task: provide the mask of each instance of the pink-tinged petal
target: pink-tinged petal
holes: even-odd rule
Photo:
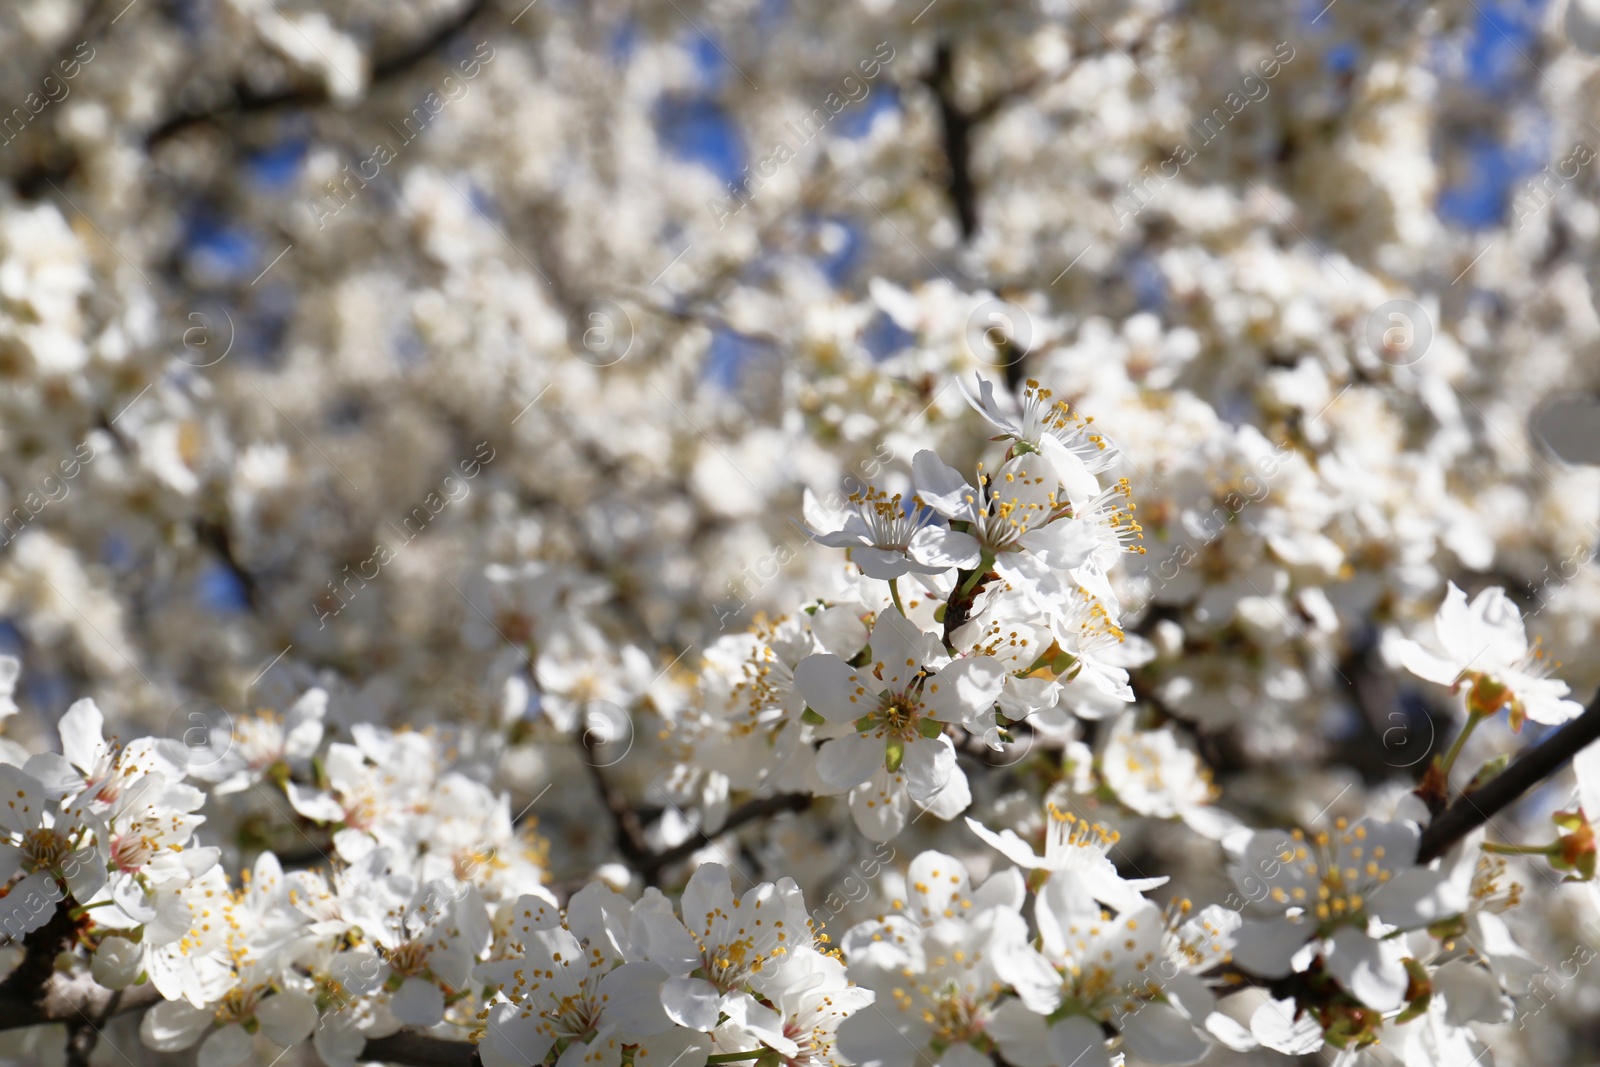
[[[869,694],[860,675],[838,656],[819,652],[804,659],[794,668],[794,685],[808,705],[831,724],[844,725],[852,723],[876,707],[876,699]]]
[[[716,1027],[719,1015],[721,998],[715,986],[704,979],[686,977],[669,979],[662,987],[662,1005],[667,1015],[675,1023],[695,1031],[708,1032]]]
[[[923,565],[943,571],[953,568],[969,569],[977,566],[982,558],[981,547],[978,541],[969,534],[938,526],[928,526],[920,530],[913,536],[908,549],[911,558]]]
[[[884,766],[886,757],[885,742],[881,739],[852,733],[846,736],[825,742],[818,753],[817,770],[819,776],[827,785],[840,790],[851,789],[867,781],[879,768]]]
[[[992,709],[1005,684],[1006,674],[1000,661],[988,656],[972,656],[955,660],[941,669],[927,680],[924,687],[924,703],[932,717],[944,722],[968,723]]]
[[[906,780],[909,794],[914,801],[923,802],[936,795],[950,780],[956,768],[955,752],[948,738],[943,736],[934,739],[922,738],[914,739],[905,746],[901,771]]]

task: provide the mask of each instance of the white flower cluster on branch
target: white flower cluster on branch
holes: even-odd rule
[[[854,560],[844,591],[712,646],[688,703],[668,711],[667,778],[725,795],[732,786],[844,799],[855,828],[869,841],[894,842],[926,814],[949,823],[975,798],[963,760],[1015,750],[1025,730],[1066,739],[1061,770],[1038,810],[997,829],[969,816],[964,827],[1011,864],[977,885],[963,859],[926,850],[877,892],[882,910],[847,927],[835,945],[793,876],[755,883],[736,860],[698,862],[675,900],[622,865],[558,896],[548,884],[549,846],[491,785],[496,759],[467,733],[398,731],[357,722],[335,741],[321,688],[203,738],[108,740],[94,700],[77,701],[59,722],[60,748],[0,764],[6,891],[0,898],[0,929],[19,954],[0,993],[42,1005],[52,984],[148,993],[138,1034],[154,1050],[197,1049],[201,1067],[238,1067],[307,1043],[327,1067],[380,1058],[428,1067],[450,1046],[489,1067],[752,1064],[756,1067],[980,1065],[994,1059],[1020,1067],[1199,1062],[1219,1046],[1237,1052],[1396,1049],[1407,1065],[1487,1050],[1472,1023],[1502,1023],[1536,971],[1499,916],[1521,899],[1496,851],[1542,854],[1552,868],[1592,877],[1596,843],[1582,807],[1557,820],[1564,832],[1549,848],[1498,848],[1465,834],[1419,859],[1421,833],[1448,798],[1457,742],[1391,815],[1292,830],[1252,829],[1207,807],[1216,795],[1203,762],[1168,729],[1143,730],[1122,712],[1097,756],[1060,716],[1081,699],[1094,717],[1134,700],[1127,668],[1149,657],[1123,630],[1111,574],[1144,537],[1126,480],[1108,482],[1115,447],[1051,390],[1029,380],[1012,412],[982,378],[968,399],[1001,435],[970,483],[930,451],[916,453],[908,489],[860,488],[829,540]],[[1395,637],[1396,657],[1423,677],[1463,691],[1471,729],[1506,708],[1510,722],[1567,720],[1580,710],[1532,661],[1519,613],[1495,590],[1468,605],[1453,586],[1439,613],[1434,648]],[[1234,891],[1196,910],[1187,897],[1151,900],[1170,878],[1125,875],[1120,831],[1089,817],[1092,809],[1186,827],[1227,860]],[[268,847],[230,878],[223,850],[237,857],[252,811],[270,811],[310,845],[291,869]],[[657,853],[637,824],[625,852],[650,881],[693,852]],[[235,830],[230,843],[207,844],[206,792]],[[613,805],[619,828],[638,813]],[[1579,783],[1596,789],[1586,756]]]

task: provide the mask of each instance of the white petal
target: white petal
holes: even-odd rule
[[[906,744],[903,755],[902,773],[906,780],[909,794],[914,801],[925,802],[939,793],[951,779],[956,769],[956,756],[949,738],[942,736],[933,739],[917,738]],[[868,744],[878,745],[869,740]]]
[[[997,833],[990,830],[977,820],[970,817],[965,820],[968,827],[983,840],[1019,866],[1030,869],[1041,868],[1044,864],[1031,845],[1022,840],[1013,830],[1005,829]]]
[[[250,1060],[253,1054],[251,1038],[241,1025],[234,1023],[219,1028],[209,1035],[200,1046],[196,1057],[197,1067],[239,1067]]]
[[[886,755],[884,741],[872,737],[854,733],[825,742],[818,752],[817,773],[825,783],[839,790],[851,789],[868,781],[878,769],[884,766]]]
[[[297,813],[314,821],[332,823],[343,821],[345,812],[342,805],[329,793],[304,787],[290,780],[286,785],[288,799],[290,804]]]
[[[858,546],[850,549],[850,560],[858,566],[867,577],[879,580],[887,580],[905,575],[910,569],[910,562],[904,552],[872,546]]]
[[[698,927],[716,915],[727,916],[735,911],[735,902],[728,870],[723,865],[715,863],[705,863],[695,868],[681,896],[682,913],[688,921]]]
[[[58,728],[65,758],[74,765],[87,772],[93,772],[106,746],[103,736],[104,716],[93,700],[85,698],[73,703],[59,721]]]
[[[905,826],[908,818],[910,802],[903,776],[889,773],[881,764],[868,781],[850,792],[849,805],[855,824],[864,837],[875,842],[885,842],[893,839]]]
[[[989,656],[972,656],[955,660],[939,670],[924,683],[924,701],[935,718],[945,722],[968,723],[991,709],[1005,684],[1006,674],[999,661]]]
[[[1008,999],[1001,1003],[992,1015],[986,1031],[998,1044],[1006,1061],[1016,1067],[1050,1067],[1051,1055],[1048,1045],[1048,1030],[1044,1017],[1030,1010],[1020,1000]]]
[[[1244,969],[1265,978],[1286,977],[1291,971],[1291,960],[1315,932],[1309,923],[1293,921],[1287,918],[1265,920],[1246,920],[1239,929],[1233,955],[1236,962]]]
[[[641,1042],[633,1057],[634,1067],[704,1067],[711,1050],[711,1039],[704,1034],[689,1030],[675,1029]]]
[[[1280,1000],[1268,999],[1258,1006],[1251,1018],[1251,1032],[1263,1046],[1288,1055],[1303,1055],[1320,1049],[1324,1042],[1321,1028],[1309,1012],[1295,1018],[1296,1006],[1292,999]]]
[[[1397,939],[1385,941],[1371,938],[1362,930],[1352,927],[1342,927],[1329,938],[1324,956],[1326,968],[1345,990],[1371,1008],[1385,1013],[1399,1009],[1405,1002],[1404,995],[1409,983],[1409,975],[1402,961],[1405,953],[1404,944]]]
[[[388,1007],[397,1020],[406,1025],[422,1027],[434,1026],[442,1021],[444,1013],[444,994],[435,983],[419,978],[408,978],[393,996]]]
[[[354,1019],[337,1012],[332,1012],[315,1031],[313,1038],[314,1049],[327,1067],[352,1067],[365,1048],[366,1037]],[[492,1064],[486,1056],[482,1059],[486,1067],[510,1067],[505,1064]]]
[[[662,1009],[661,990],[669,975],[658,964],[646,962],[629,962],[605,975],[599,986],[601,994],[607,1001],[606,1013],[608,1019],[624,1028],[630,1035],[649,1036],[667,1031],[674,1024]]]
[[[143,964],[142,947],[124,937],[112,935],[103,939],[95,951],[91,970],[92,976],[98,984],[113,990],[124,988],[135,981]]]
[[[524,1015],[520,1005],[504,1003],[491,1006],[485,1034],[478,1046],[478,1053],[485,1067],[528,1067],[542,1062],[553,1043],[553,1036],[541,1031],[542,1019],[535,1013]]]
[[[1061,1020],[1049,1028],[1048,1043],[1054,1067],[1110,1067],[1111,1061],[1105,1046],[1105,1038],[1098,1024],[1080,1015],[1074,1015]]]
[[[1025,539],[1026,547],[1047,566],[1055,570],[1069,570],[1080,567],[1088,560],[1100,543],[1089,522],[1075,519],[1059,519],[1041,528],[1029,532]]]
[[[953,568],[969,569],[977,566],[982,558],[981,547],[977,539],[967,533],[940,526],[928,526],[920,530],[913,536],[908,548],[911,558],[922,565],[947,570]]]
[[[697,978],[671,978],[663,985],[661,995],[663,1008],[670,1019],[679,1025],[696,1031],[708,1032],[716,1027],[721,999],[717,989],[710,982]]]
[[[1463,1027],[1471,1022],[1502,1023],[1510,1021],[1513,1011],[1512,1001],[1502,993],[1499,983],[1489,971],[1468,961],[1459,959],[1445,964],[1432,974],[1431,979],[1434,995],[1445,1006],[1445,1020],[1450,1026]]]
[[[1196,1031],[1193,1025],[1169,1005],[1156,1002],[1146,1002],[1134,1013],[1121,1021],[1121,1030],[1127,1051],[1138,1058],[1157,1064],[1183,1065],[1196,1063],[1210,1051],[1212,1043]]]
[[[871,709],[864,694],[857,691],[864,688],[860,676],[837,655],[818,653],[803,659],[794,669],[794,685],[809,706],[830,723],[841,725],[852,723]]]
[[[919,496],[930,506],[947,517],[964,517],[973,506],[967,499],[976,497],[976,492],[957,471],[947,465],[933,451],[924,449],[913,456],[913,480]]]
[[[318,1014],[315,1002],[304,994],[292,991],[286,991],[264,998],[256,1007],[255,1016],[267,1038],[279,1047],[286,1048],[303,1042],[317,1026]]]
[[[727,1016],[726,1025],[740,1029],[754,1039],[779,1052],[786,1057],[795,1057],[799,1051],[798,1045],[784,1034],[784,1018],[782,1013],[759,1004],[749,993],[729,993],[722,1000],[719,1011]]]
[[[28,875],[15,885],[6,896],[0,899],[0,937],[18,941],[48,923],[54,913],[56,904],[65,897],[57,880],[47,872],[39,871]]]
[[[194,1007],[184,1000],[160,1001],[146,1012],[140,1024],[141,1039],[146,1046],[157,1051],[171,1052],[190,1048],[210,1026],[215,1015],[212,1011]]]
[[[919,1058],[920,1044],[901,1031],[912,1025],[905,1013],[895,1010],[892,1005],[884,1007],[873,1005],[850,1016],[841,1022],[836,1033],[838,1050],[847,1061],[858,1067],[911,1067]]]
[[[40,827],[42,823],[43,806],[50,796],[45,787],[21,768],[8,764],[0,763],[0,795],[6,802],[0,806],[0,827],[21,834]]]
[[[52,798],[62,799],[74,796],[82,791],[85,784],[84,777],[65,756],[54,753],[38,753],[29,757],[23,767],[24,771],[38,781]]]

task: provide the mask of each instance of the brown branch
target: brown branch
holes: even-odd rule
[[[361,1054],[357,1057],[358,1061],[375,1061],[407,1065],[407,1067],[478,1067],[481,1063],[474,1044],[418,1033],[402,1031],[386,1037],[368,1040]]]
[[[588,758],[584,760],[589,769],[590,776],[611,818],[616,847],[625,859],[635,864],[643,864],[651,855],[639,815],[623,792],[610,781],[594,757],[600,744],[586,728],[580,738]]]
[[[1425,863],[1442,855],[1469,833],[1561,768],[1580,751],[1600,738],[1600,695],[1596,695],[1583,713],[1563,726],[1537,745],[1524,751],[1501,773],[1473,793],[1460,797],[1428,825],[1419,840],[1417,862]]]
[[[227,105],[172,116],[146,134],[146,147],[151,147],[194,125],[216,120],[226,115],[267,111],[290,106],[318,106],[331,102],[326,89],[320,86],[296,86],[269,92],[259,92],[242,82],[229,87]],[[470,0],[453,16],[445,20],[424,38],[374,62],[371,81],[374,86],[402,75],[426,59],[464,29],[488,7],[488,0]]]
[[[754,820],[785,812],[798,812],[806,810],[812,803],[812,795],[803,793],[785,793],[748,801],[731,812],[717,834],[726,833]],[[666,867],[687,858],[706,844],[710,839],[700,835],[666,850],[648,855],[639,865],[641,875],[647,884],[653,884]]]

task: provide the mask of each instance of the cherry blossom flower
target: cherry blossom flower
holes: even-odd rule
[[[1558,724],[1577,716],[1583,706],[1566,698],[1567,684],[1548,675],[1555,667],[1536,642],[1530,647],[1519,610],[1499,587],[1484,589],[1468,604],[1465,593],[1451,582],[1435,619],[1433,636],[1420,641],[1394,637],[1388,646],[1395,658],[1412,673],[1426,680],[1468,692],[1469,708],[1478,714],[1492,714],[1503,707],[1508,708],[1512,727],[1518,729],[1525,718],[1541,723]]]

